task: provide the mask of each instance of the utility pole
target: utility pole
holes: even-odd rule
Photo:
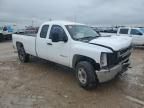
[[[34,25],[34,21],[32,19],[32,28]]]

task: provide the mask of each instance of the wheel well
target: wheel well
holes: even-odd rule
[[[75,69],[75,68],[78,62],[79,63],[81,61],[87,61],[91,63],[97,71],[98,70],[100,69],[100,65],[97,63],[96,62],[96,61],[89,57],[84,56],[80,55],[75,55],[73,58],[73,60],[72,65],[74,69]]]
[[[16,45],[17,49],[24,47],[22,46],[24,45],[20,42],[16,42]]]

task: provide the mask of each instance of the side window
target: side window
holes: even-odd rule
[[[57,25],[53,25],[51,29],[49,39],[52,39],[52,36],[56,34],[58,35],[59,39],[59,40],[63,40],[64,37],[68,37],[67,36],[64,30],[61,26]]]
[[[143,34],[139,31],[135,29],[132,29],[130,34],[133,35],[140,35]]]
[[[40,35],[41,38],[46,38],[49,26],[50,25],[44,25],[41,30]]]
[[[128,29],[120,29],[120,34],[128,34]]]

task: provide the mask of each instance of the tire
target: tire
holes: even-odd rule
[[[4,35],[0,34],[0,42],[4,41],[3,40],[3,36]]]
[[[90,89],[96,88],[98,84],[97,76],[96,75],[95,70],[91,63],[86,61],[83,61],[79,62],[76,66],[76,77],[81,87],[87,90]]]
[[[17,47],[18,55],[19,59],[22,63],[26,63],[29,62],[30,57],[29,54],[26,53],[23,46],[18,44]]]

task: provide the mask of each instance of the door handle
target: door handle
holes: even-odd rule
[[[47,45],[52,45],[52,43],[47,43]]]

